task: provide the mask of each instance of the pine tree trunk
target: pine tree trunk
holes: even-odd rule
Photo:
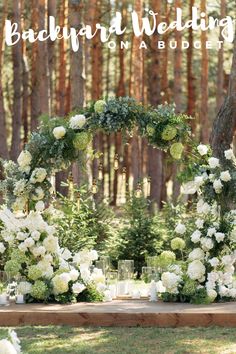
[[[224,99],[224,47],[223,45],[224,39],[221,32],[220,31],[219,41],[223,42],[222,43],[221,47],[218,51],[218,57],[217,76],[217,80],[216,99],[216,112],[217,114],[219,110],[223,103]],[[225,18],[226,14],[226,2],[225,0],[221,0],[221,18]]]
[[[55,55],[56,57],[55,50],[55,42],[50,40],[48,40],[48,60],[49,80],[49,115],[52,116],[54,109],[53,109],[54,89],[54,77],[53,77],[55,66]],[[57,9],[57,1],[55,0],[48,0],[48,21],[50,16],[52,16],[56,19]]]
[[[188,39],[189,43],[189,47],[187,51],[187,91],[188,93],[187,114],[195,118],[196,110],[196,96],[195,79],[193,71],[193,32],[192,28],[189,28]],[[196,127],[196,119],[191,120],[191,125],[193,133],[195,133]],[[195,0],[190,0],[189,7],[189,12],[191,15],[192,11],[192,7],[194,6]]]
[[[236,41],[235,39],[234,44],[233,60],[230,77],[228,92],[227,96],[217,116],[213,126],[213,130],[211,138],[211,143],[214,155],[224,161],[224,151],[230,148],[236,131]]]
[[[13,85],[14,91],[13,106],[12,129],[11,156],[11,159],[16,161],[21,149],[21,129],[22,107],[22,42],[20,41],[12,47],[13,71]],[[21,32],[21,3],[17,0],[13,0],[13,22],[17,23],[19,32]]]
[[[2,78],[2,70],[4,51],[4,46],[3,42],[4,37],[5,21],[7,14],[7,0],[4,0],[3,8],[2,19],[0,30],[0,157],[6,160],[9,156],[7,144],[7,138],[6,125],[5,116],[4,99],[3,95]]]
[[[209,94],[208,89],[208,76],[209,72],[208,55],[208,51],[206,48],[207,35],[206,31],[202,31],[201,34],[202,60],[201,58],[201,100],[200,113],[201,135],[201,139],[202,143],[209,143],[209,131],[208,110],[208,98]],[[201,0],[201,12],[207,13],[206,12],[206,0]]]

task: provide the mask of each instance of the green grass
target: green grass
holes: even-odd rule
[[[205,354],[227,354],[236,353],[236,329],[214,327],[208,328],[180,328],[176,329],[140,328],[82,328],[60,327],[48,326],[50,327],[21,327],[16,329],[18,335],[22,342],[22,348],[24,354],[89,354],[188,354],[202,353]],[[0,328],[0,338],[6,337],[8,329]]]

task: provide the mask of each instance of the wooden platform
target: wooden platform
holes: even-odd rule
[[[60,325],[83,326],[155,326],[159,327],[202,326],[215,326],[236,327],[236,303],[229,303],[205,305],[196,305],[173,303],[161,303],[163,302],[152,303],[141,300],[118,300],[111,303],[106,303],[88,304],[82,303],[71,305],[44,305],[40,304],[18,305],[11,305],[7,307],[0,307],[0,326],[42,325]]]

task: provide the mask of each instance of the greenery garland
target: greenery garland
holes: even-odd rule
[[[72,162],[79,160],[83,151],[90,152],[91,157],[93,154],[91,144],[93,136],[98,129],[102,130],[107,134],[118,132],[130,137],[137,130],[140,135],[147,138],[149,144],[169,152],[174,159],[181,159],[184,146],[190,135],[190,129],[187,123],[189,117],[181,114],[176,114],[174,105],[161,105],[156,108],[142,105],[130,97],[121,97],[117,98],[110,98],[106,100],[100,100],[90,105],[89,107],[72,114],[67,118],[50,118],[46,116],[41,117],[41,122],[37,131],[33,132],[25,149],[20,155],[17,164],[11,161],[3,162],[5,174],[5,180],[1,182],[0,188],[4,193],[6,197],[7,205],[15,210],[22,210],[29,201],[34,205],[37,201],[49,198],[51,185],[49,178],[51,174],[69,167]]]

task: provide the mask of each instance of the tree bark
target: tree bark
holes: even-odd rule
[[[8,159],[9,156],[7,144],[7,134],[6,127],[5,114],[4,99],[3,95],[2,78],[3,52],[4,54],[4,40],[3,42],[4,37],[5,21],[7,14],[7,0],[4,0],[3,9],[2,19],[2,23],[0,29],[0,157],[4,159]]]
[[[55,65],[55,42],[50,40],[48,40],[48,60],[49,80],[49,115],[52,116],[54,110],[53,108],[54,88],[54,77],[53,77]],[[48,21],[50,16],[52,16],[56,18],[57,10],[57,1],[55,0],[48,0]]]
[[[219,41],[223,42],[221,47],[218,51],[218,57],[217,76],[217,80],[216,99],[216,112],[217,114],[224,101],[224,44],[223,46],[224,39],[221,32],[220,31]],[[226,17],[226,2],[225,0],[221,0],[221,19]]]
[[[187,54],[187,89],[188,95],[187,110],[187,114],[195,118],[196,110],[196,94],[195,81],[195,77],[193,71],[193,32],[192,28],[189,28],[188,33],[189,49],[188,47]],[[196,129],[196,119],[192,119],[191,124],[193,133],[195,133]],[[195,0],[190,0],[189,7],[189,12],[191,15],[192,11],[192,7],[194,6]]]
[[[230,77],[229,84],[228,93],[226,98],[214,122],[212,135],[211,138],[211,143],[214,155],[224,161],[224,151],[230,148],[235,134],[236,128],[236,40],[234,40],[234,44],[233,59]]]
[[[21,129],[22,107],[22,42],[20,41],[12,47],[13,69],[13,83],[14,93],[13,104],[12,131],[11,154],[11,159],[16,161],[21,149]],[[13,0],[13,22],[17,23],[19,32],[21,32],[21,2],[17,0]]]

